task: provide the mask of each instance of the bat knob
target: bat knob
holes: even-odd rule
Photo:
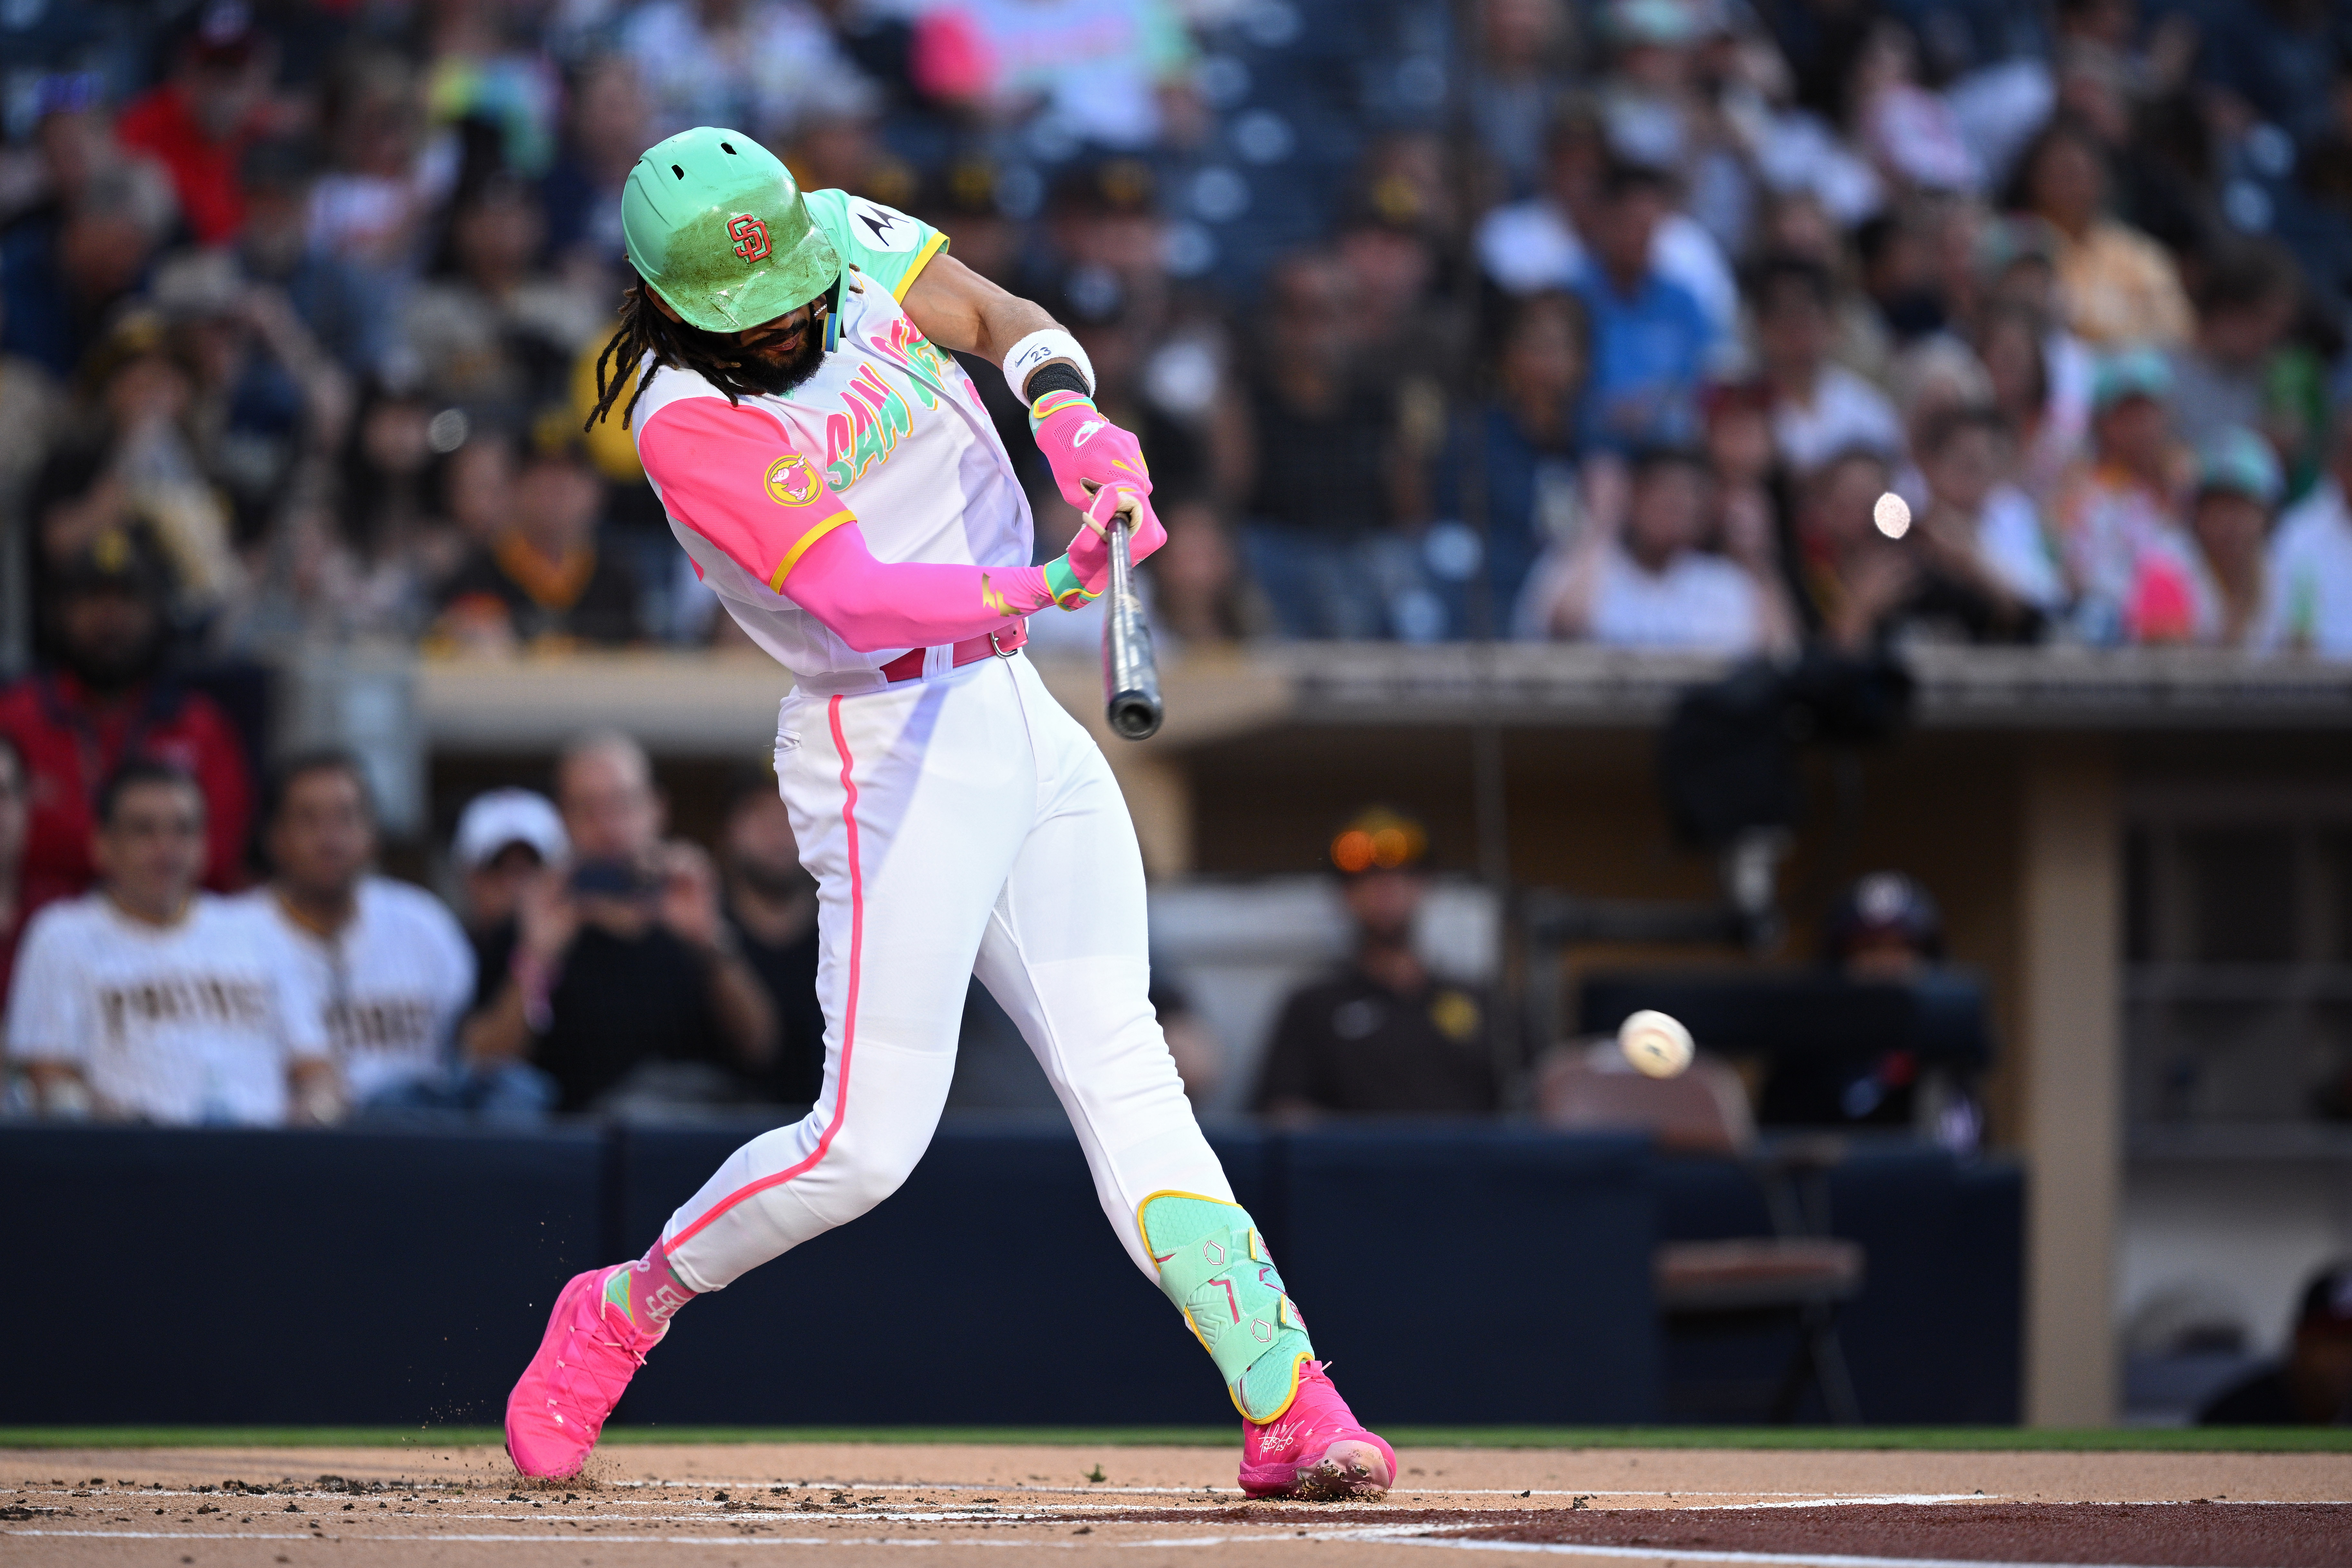
[[[1128,690],[1114,694],[1107,707],[1108,721],[1116,733],[1131,742],[1148,738],[1160,729],[1163,717],[1162,705],[1155,696],[1140,691]]]

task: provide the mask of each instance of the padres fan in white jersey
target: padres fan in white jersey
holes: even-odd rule
[[[367,787],[357,761],[342,752],[321,752],[291,758],[278,768],[266,803],[261,828],[274,879],[244,898],[278,931],[308,994],[315,998],[349,1100],[355,1110],[423,1109],[449,1103],[450,1047],[458,1018],[474,998],[476,967],[473,951],[454,917],[432,894],[418,887],[371,874],[377,837]]]
[[[96,891],[41,910],[26,932],[7,1005],[6,1054],[24,1070],[43,1112],[177,1125],[205,1123],[268,1125],[332,1119],[340,1108],[318,1009],[266,919],[249,905],[197,890],[206,855],[204,795],[188,775],[159,763],[132,763],[121,769],[100,792],[92,853],[103,879]]]
[[[643,1259],[576,1276],[559,1297],[542,1346],[509,1399],[507,1447],[524,1473],[558,1478],[579,1470],[632,1373],[684,1304],[871,1208],[900,1185],[928,1145],[948,1093],[968,975],[977,975],[1021,1027],[1076,1126],[1105,1212],[1132,1259],[1181,1310],[1244,1416],[1241,1484],[1255,1496],[1383,1490],[1395,1475],[1389,1445],[1359,1425],[1316,1361],[1305,1324],[1196,1124],[1149,1002],[1143,871],[1125,805],[1102,755],[1020,656],[1027,616],[1091,600],[1108,574],[1104,526],[1129,510],[1138,558],[1163,541],[1138,443],[1095,412],[1085,353],[1042,310],[988,283],[946,255],[947,237],[898,212],[835,191],[802,193],[782,163],[741,133],[706,126],[655,144],[628,176],[623,226],[637,282],[599,379],[602,406],[626,420],[677,539],[735,620],[795,675],[775,740],[777,770],[806,868],[818,879],[826,1059],[822,1096],[806,1119],[747,1143],[676,1212]],[[948,350],[1003,363],[1065,496],[1088,515],[1068,554],[1033,567],[1031,513],[978,393]],[[943,1298],[942,1313],[992,1309]]]

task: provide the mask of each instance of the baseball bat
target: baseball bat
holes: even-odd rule
[[[1129,538],[1135,518],[1131,502],[1114,513],[1106,530],[1110,564],[1103,637],[1103,665],[1108,722],[1114,732],[1132,742],[1146,739],[1157,731],[1165,717],[1152,642],[1140,603],[1135,595]]]

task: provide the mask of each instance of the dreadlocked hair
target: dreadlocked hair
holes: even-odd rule
[[[761,384],[744,374],[745,361],[731,338],[670,319],[656,303],[641,275],[624,292],[620,326],[599,354],[595,369],[598,399],[582,427],[587,431],[607,416],[635,371],[650,354],[655,364],[695,372],[733,403],[763,391]],[[635,405],[651,376],[640,375],[620,415],[624,429],[629,428]]]

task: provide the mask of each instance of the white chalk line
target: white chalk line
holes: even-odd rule
[[[1026,1550],[1078,1548],[1080,1543],[1066,1540],[856,1536],[656,1536],[505,1534],[482,1532],[383,1536],[237,1533],[223,1534],[83,1531],[17,1531],[0,1533],[31,1537],[127,1539],[165,1541],[315,1541],[336,1544],[544,1543],[553,1541],[571,1546],[637,1544],[741,1547],[803,1546],[996,1547]],[[1201,1547],[1254,1542],[1265,1538],[1252,1536],[1212,1536],[1087,1543],[1092,1546],[1140,1547]],[[1325,1532],[1324,1539],[1348,1539]]]
[[[297,1516],[318,1521],[319,1527],[361,1527],[373,1522],[377,1511],[423,1523],[494,1521],[588,1524],[682,1525],[793,1521],[810,1516],[834,1520],[892,1522],[988,1521],[1046,1523],[1124,1513],[1130,1505],[1107,1502],[1067,1502],[1042,1509],[900,1508],[835,1505],[822,1512],[793,1506],[733,1503],[701,1511],[623,1514],[619,1510],[660,1507],[660,1502],[617,1500],[581,1511],[545,1512],[535,1521],[524,1511],[445,1511],[432,1508],[334,1510]],[[1595,1509],[1595,1512],[1748,1512],[1818,1507],[1888,1506],[1938,1506],[2016,1500],[2006,1494],[1968,1493],[1801,1497],[1791,1500],[1696,1505],[1679,1510]],[[2110,1506],[2149,1508],[2197,1506],[2206,1500],[2161,1499],[2089,1503],[2079,1500],[2042,1503],[2053,1507]],[[1260,1503],[1288,1518],[1311,1519],[1331,1505],[1294,1500],[1265,1500]],[[2295,1506],[2308,1502],[2340,1506],[2345,1500],[2241,1500],[2222,1507]],[[1358,1506],[1410,1506],[1423,1500],[1391,1495],[1385,1504],[1370,1500]],[[1593,1500],[1611,1496],[1663,1494],[1576,1494]],[[340,1521],[340,1511],[355,1511],[353,1521]],[[1462,1528],[1485,1528],[1484,1522],[1473,1521]],[[240,1514],[245,1510],[227,1509],[223,1515]],[[1685,1497],[1722,1494],[1680,1493]],[[1444,1527],[1399,1526],[1405,1529]]]
[[[1139,1495],[1244,1497],[1238,1488],[1088,1485],[1056,1486],[1020,1483],[831,1481],[643,1479],[592,1483],[592,1489],[670,1488],[715,1490],[739,1488],[771,1496],[775,1486],[808,1491],[1001,1491],[1048,1496]],[[1911,1501],[1908,1496],[1743,1489],[1716,1489],[1592,1488],[1450,1488],[1424,1483],[1398,1483],[1391,1491],[1457,1497],[1719,1498],[1794,1499],[1801,1507],[1808,1500]],[[326,1498],[353,1495],[340,1491],[303,1490],[248,1494],[192,1489],[55,1489],[20,1482],[9,1490],[100,1498]],[[362,1494],[370,1500],[384,1500],[399,1489],[388,1484],[384,1491]],[[422,1483],[416,1500],[425,1500],[424,1493],[446,1489],[443,1482]],[[660,1506],[656,1503],[613,1498],[611,1506]],[[478,1496],[493,1488],[482,1486],[467,1495]],[[495,1483],[513,1487],[529,1483],[518,1480]]]
[[[1915,1501],[1987,1494],[1906,1494],[1753,1489],[1514,1489],[1509,1488],[1449,1489],[1398,1483],[1391,1492],[1448,1496],[1545,1497],[1743,1498],[1796,1500],[1791,1502],[1760,1502],[1751,1506],[1804,1506],[1808,1500],[1841,1499],[1857,1501]],[[454,1498],[430,1499],[423,1493],[386,1492],[354,1495],[334,1490],[229,1493],[187,1489],[79,1490],[0,1483],[0,1491],[79,1499],[131,1500],[184,1498],[211,1501],[248,1499],[264,1505],[272,1500],[329,1500],[348,1496],[363,1504],[404,1500],[430,1502],[463,1500],[516,1501],[512,1495],[493,1496],[494,1488],[460,1491]],[[1156,1495],[1243,1495],[1235,1489],[1155,1487],[1055,1487],[934,1483],[825,1483],[787,1487],[786,1493],[1002,1491],[1040,1496]],[[599,1499],[607,1507],[659,1507],[671,1500]],[[752,1496],[725,1500],[746,1504],[782,1495],[764,1484],[746,1489]],[[539,1501],[554,1488],[540,1488],[541,1497],[520,1500]],[[580,1496],[595,1496],[593,1488],[577,1491]]]
[[[830,1518],[919,1521],[983,1520],[1047,1522],[1067,1518],[1126,1511],[1126,1505],[1104,1503],[1073,1503],[1038,1511],[1017,1510],[846,1509],[822,1516]],[[1688,1510],[1597,1510],[1589,1511],[1647,1511],[1664,1513],[1771,1510],[1815,1506],[1850,1506],[1868,1504],[1936,1505],[1957,1502],[1990,1502],[2000,1500],[1971,1492],[1968,1494],[1909,1494],[1840,1499],[1820,1503],[1780,1501],[1753,1504],[1705,1505]],[[632,1523],[719,1523],[741,1520],[777,1520],[801,1517],[806,1510],[740,1506],[729,1511],[635,1516]],[[520,1516],[509,1513],[442,1513],[414,1516],[448,1520],[514,1520]],[[570,1521],[591,1522],[611,1517],[590,1513],[550,1513],[537,1522]],[[1286,1504],[1305,1518],[1331,1505],[1295,1501]]]
[[[569,1545],[647,1544],[742,1547],[749,1546],[978,1546],[1029,1549],[1075,1547],[1079,1543],[1064,1541],[860,1537],[763,1537],[608,1536],[467,1533],[423,1536],[336,1536],[236,1534],[233,1536],[92,1531],[13,1531],[16,1535],[86,1536],[166,1541],[281,1540],[321,1541],[337,1544],[545,1543],[554,1541]]]
[[[2002,1495],[1979,1493],[1926,1494],[1836,1495],[1810,1498],[1800,1496],[1791,1500],[1728,1504],[1707,1504],[1686,1510],[1657,1511],[1733,1511],[1875,1505],[1933,1505],[1948,1503],[2002,1500]]]
[[[1243,1489],[1236,1486],[1034,1486],[1018,1481],[792,1481],[803,1490],[835,1490],[839,1493],[1045,1493],[1049,1495],[1134,1495],[1138,1498],[1240,1497]],[[1423,1478],[1420,1487],[1401,1481],[1388,1489],[1391,1495],[1416,1490],[1455,1498],[1840,1498],[1850,1493],[1785,1493],[1781,1490],[1642,1490],[1623,1486],[1434,1486]],[[780,1481],[604,1481],[601,1486],[680,1486],[719,1488],[740,1485],[764,1491]]]
[[[1072,1502],[1045,1511],[846,1508],[820,1517],[890,1521],[952,1521],[989,1520],[1047,1522],[1061,1519],[1125,1511],[1129,1505],[1101,1502]],[[1661,1512],[1744,1511],[1821,1506],[1924,1505],[2000,1500],[1980,1493],[1957,1494],[1896,1494],[1697,1506],[1690,1509],[1649,1510]],[[811,1510],[762,1504],[722,1505],[706,1512],[634,1515],[628,1521],[638,1524],[688,1524],[797,1519]],[[471,1512],[404,1510],[393,1517],[450,1521],[524,1521],[527,1516],[516,1511]],[[614,1515],[583,1512],[545,1512],[536,1523],[599,1523],[611,1521]],[[1308,1518],[1328,1505],[1278,1499],[1281,1510]],[[361,1525],[383,1509],[354,1510],[353,1521],[339,1521],[340,1509],[319,1515],[322,1522]],[[610,1507],[658,1508],[658,1503],[623,1500]],[[1592,1499],[1605,1494],[1580,1493],[1575,1495]],[[150,1498],[164,1494],[124,1494]]]
[[[1982,1560],[1818,1553],[1797,1553],[1554,1543],[1447,1540],[1436,1535],[1400,1536],[1382,1538],[1383,1543],[1453,1550],[1529,1552],[1624,1560],[1740,1564],[1800,1564],[1816,1568],[2149,1568],[2140,1564],[2044,1563],[1999,1559]]]
[[[1286,1538],[1264,1533],[1212,1535],[1089,1543],[1118,1548],[1195,1548],[1264,1543],[1286,1539],[1590,1557],[1608,1560],[1803,1566],[1807,1568],[2148,1568],[2139,1564],[2093,1564],[1827,1553],[1801,1553],[1445,1539],[1449,1531],[1486,1528],[1475,1522],[1448,1527],[1402,1526],[1305,1531]],[[0,1533],[30,1538],[87,1538],[169,1541],[320,1541],[337,1544],[509,1543],[548,1542],[702,1546],[982,1546],[1076,1549],[1071,1541],[868,1536],[646,1535],[444,1532],[389,1536],[249,1531],[184,1532],[81,1530],[17,1530]]]

